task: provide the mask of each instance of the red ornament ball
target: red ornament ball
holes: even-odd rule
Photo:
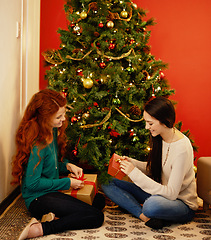
[[[165,74],[161,71],[159,73],[161,81],[165,76]]]
[[[110,43],[109,45],[109,49],[114,49],[115,48],[115,44],[114,43]]]
[[[102,22],[101,23],[100,22],[98,26],[101,28],[103,28],[103,26],[104,26]]]
[[[73,150],[72,152],[75,157],[77,154],[77,150]]]
[[[76,117],[72,117],[71,120],[72,123],[76,122],[78,119]]]
[[[101,68],[105,68],[106,66],[107,65],[103,62],[102,62],[99,64]]]

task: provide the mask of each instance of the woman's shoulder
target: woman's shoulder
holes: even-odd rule
[[[180,132],[181,133],[181,137],[177,139],[179,140],[172,142],[172,145],[176,151],[181,153],[184,152],[192,152],[193,150],[192,145],[190,140],[187,136]]]

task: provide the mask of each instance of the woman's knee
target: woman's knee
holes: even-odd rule
[[[162,206],[163,204],[162,203],[163,197],[156,195],[157,196],[152,196],[147,199],[146,200],[143,205],[143,209],[142,210],[143,214],[149,218],[151,218],[157,216],[161,212],[163,207]]]
[[[104,221],[104,216],[103,212],[102,212],[97,209],[96,210],[93,214],[93,219],[94,217],[93,221],[94,225],[93,227],[97,228],[102,226],[102,225]]]

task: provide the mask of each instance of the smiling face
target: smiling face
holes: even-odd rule
[[[146,123],[146,124],[145,128],[149,130],[150,131],[152,136],[155,137],[159,135],[163,135],[162,134],[166,127],[164,124],[160,123],[160,121],[150,115],[145,111],[144,110],[143,116]]]
[[[52,128],[58,127],[57,128],[61,127],[66,118],[65,116],[66,112],[66,107],[64,106],[65,107],[60,107],[58,111],[52,116],[49,123]]]

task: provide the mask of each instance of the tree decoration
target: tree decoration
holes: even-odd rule
[[[112,100],[113,104],[117,105],[121,104],[121,101],[117,96]]]
[[[86,118],[85,119],[89,117],[90,115],[90,113],[88,112],[84,113],[83,112],[82,118]]]
[[[134,134],[134,130],[132,128],[129,132],[129,136],[132,137]]]
[[[80,17],[83,19],[87,18],[87,13],[84,11],[83,10],[80,14]]]
[[[78,121],[78,120],[74,115],[71,119],[71,122],[74,123]]]
[[[130,112],[135,115],[139,116],[143,113],[142,112],[140,109],[137,105],[133,105],[130,109]]]
[[[163,72],[163,70],[162,72],[160,69],[159,74],[161,80],[164,79],[165,75]]]
[[[115,45],[112,41],[109,45],[109,49],[113,50],[115,47]]]
[[[63,96],[66,98],[68,94],[68,88],[64,88],[62,91]]]
[[[126,18],[128,17],[128,12],[124,10],[120,13],[121,17]]]
[[[90,78],[82,78],[83,86],[88,89],[92,88],[93,84],[93,80]]]
[[[134,143],[139,141],[139,137],[138,136],[134,136],[132,140],[133,143],[134,141]]]
[[[130,40],[130,44],[132,44],[136,42],[134,41],[136,40],[132,39]]]
[[[78,69],[77,71],[77,75],[82,76],[83,76],[83,70],[82,69]]]
[[[73,28],[73,31],[76,33],[80,31],[80,27],[77,23]]]
[[[103,26],[105,25],[101,22],[97,25],[101,28],[105,27]]]
[[[113,28],[114,26],[114,22],[112,21],[108,21],[107,24],[108,29],[109,28]]]
[[[111,129],[110,134],[109,132],[110,136],[117,138],[117,137],[121,135],[116,131],[113,129]]]
[[[106,67],[106,66],[105,62],[101,62],[99,65],[101,69],[102,67],[102,69]]]
[[[133,6],[136,10],[138,8],[137,5],[138,4],[132,3]]]

